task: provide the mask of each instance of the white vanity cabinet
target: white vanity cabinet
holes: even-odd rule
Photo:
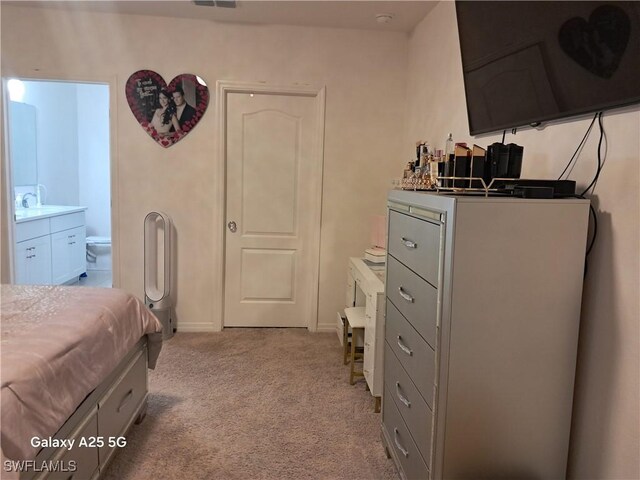
[[[52,284],[61,284],[73,279],[85,272],[86,268],[86,230],[84,216],[84,212],[70,213],[50,218],[51,224],[52,273]]]
[[[384,442],[403,479],[565,478],[568,454],[589,209],[588,199],[530,199],[443,195],[415,192],[393,191],[389,195],[388,255],[387,262],[383,411],[382,426]]]
[[[370,267],[360,258],[352,257],[349,261],[347,284],[346,307],[352,307],[365,306],[363,373],[372,395],[378,399],[376,404],[378,409],[378,401],[382,397],[383,381],[384,329],[384,265]],[[340,338],[342,329],[342,321],[339,316],[338,329]]]
[[[42,285],[46,285],[51,284],[51,246],[49,236],[43,236],[16,243],[15,256],[16,260],[15,265],[15,283],[19,284]]]
[[[86,232],[84,207],[62,207],[55,209],[51,207],[38,216],[38,209],[33,209],[21,218],[16,220],[15,229],[15,284],[53,285],[62,284],[78,278],[86,269]]]

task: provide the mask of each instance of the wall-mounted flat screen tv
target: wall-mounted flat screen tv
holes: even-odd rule
[[[640,102],[640,2],[557,1],[456,1],[456,9],[470,131],[472,135],[509,129],[634,104]]]

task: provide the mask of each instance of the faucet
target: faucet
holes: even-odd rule
[[[28,197],[26,196],[30,195],[35,198],[36,198],[36,195],[30,192],[26,192],[28,193],[23,194],[22,199],[22,206],[25,208],[29,208]]]

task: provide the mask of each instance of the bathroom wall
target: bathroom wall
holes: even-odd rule
[[[598,238],[588,261],[588,269],[584,286],[571,444],[568,477],[578,479],[640,479],[638,456],[640,449],[640,356],[639,299],[640,271],[638,248],[640,241],[640,106],[606,112],[603,121],[606,132],[606,162],[591,200],[598,214]],[[440,2],[415,29],[409,42],[408,99],[406,114],[408,126],[404,143],[407,157],[414,153],[412,146],[419,139],[429,140],[437,148],[443,148],[447,133],[452,132],[455,140],[486,146],[501,139],[501,135],[469,136],[466,107],[454,2]],[[580,142],[592,119],[583,117],[554,122],[541,130],[523,128],[515,135],[507,134],[506,141],[524,145],[523,178],[557,178]],[[599,134],[595,126],[571,174],[580,189],[586,188],[596,171]]]
[[[77,111],[78,127],[77,132],[78,154],[78,174],[79,204],[88,207],[86,212],[87,236],[111,236],[110,181],[109,115],[109,89],[107,85],[91,84],[77,84]]]
[[[38,183],[45,185],[47,192],[42,202],[49,204],[62,205],[79,205],[79,191],[77,178],[78,164],[78,150],[77,133],[78,129],[77,110],[77,93],[75,84],[60,82],[43,82],[25,81],[25,88],[24,103],[36,106],[37,134],[37,155]]]
[[[56,205],[79,205],[86,206],[87,235],[111,236],[109,122],[109,86],[104,84],[39,81],[24,81],[26,91],[22,102],[36,106],[38,182],[46,187],[46,195],[43,190],[42,203]],[[19,194],[35,190],[31,187],[16,187],[15,192]]]

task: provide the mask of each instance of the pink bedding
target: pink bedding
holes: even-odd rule
[[[38,449],[30,446],[31,437],[47,438],[56,432],[90,392],[102,382],[144,334],[149,334],[149,367],[153,368],[161,347],[161,324],[138,299],[120,290],[115,289],[57,286],[19,286],[1,285],[1,449],[4,456],[14,460],[35,458]]]

